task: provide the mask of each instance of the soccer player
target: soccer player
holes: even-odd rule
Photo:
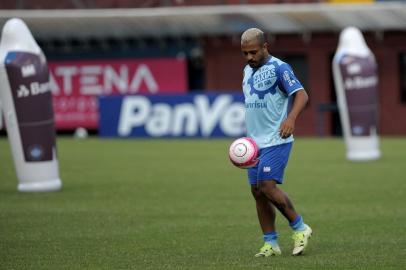
[[[241,50],[247,63],[244,69],[244,76],[242,85],[245,98],[247,135],[255,141],[260,149],[258,163],[255,167],[248,169],[248,179],[251,186],[251,191],[256,202],[256,206],[259,223],[263,233],[264,245],[254,257],[265,257],[282,254],[278,242],[278,236],[275,226],[275,208],[277,208],[288,221],[293,233],[294,245],[292,255],[299,255],[303,253],[313,230],[304,222],[302,216],[297,213],[291,201],[285,192],[277,186],[283,183],[284,170],[287,164],[293,141],[293,135],[296,119],[305,106],[308,100],[308,95],[288,64],[269,54],[264,34],[260,29],[250,28],[241,35]],[[288,104],[290,97],[294,100],[288,113]]]

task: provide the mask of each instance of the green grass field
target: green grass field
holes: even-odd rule
[[[300,257],[291,257],[291,232],[282,216],[278,214],[278,228],[283,256],[275,258],[253,258],[254,254],[263,243],[256,216],[254,202],[250,195],[244,171],[233,167],[226,156],[230,140],[103,140],[96,138],[81,140],[59,137],[58,144],[61,177],[64,185],[62,192],[34,194],[16,192],[17,181],[7,140],[3,136],[0,140],[0,269],[302,269],[406,269],[406,138],[386,138],[382,140],[383,157],[378,161],[366,163],[350,163],[344,159],[344,143],[338,139],[297,139],[286,173],[283,187],[314,232],[306,254]]]

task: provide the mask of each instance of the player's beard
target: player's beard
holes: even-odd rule
[[[257,61],[248,61],[248,65],[252,68],[257,68],[259,66]]]
[[[265,62],[265,58],[266,58],[264,54],[262,54],[260,58],[259,57],[258,61],[252,60],[247,62],[250,67],[253,68],[257,68],[261,67],[264,63]]]

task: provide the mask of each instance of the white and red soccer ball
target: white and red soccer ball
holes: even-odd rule
[[[254,167],[259,161],[257,157],[259,151],[258,147],[253,139],[247,137],[243,137],[235,140],[231,145],[229,149],[229,157],[231,162],[237,167],[243,169]]]

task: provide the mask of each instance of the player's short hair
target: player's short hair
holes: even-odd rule
[[[262,45],[266,42],[265,37],[265,35],[263,31],[257,28],[250,28],[245,31],[244,32],[241,37],[241,43],[248,43],[254,41],[252,40],[256,40],[258,41],[260,45]]]

